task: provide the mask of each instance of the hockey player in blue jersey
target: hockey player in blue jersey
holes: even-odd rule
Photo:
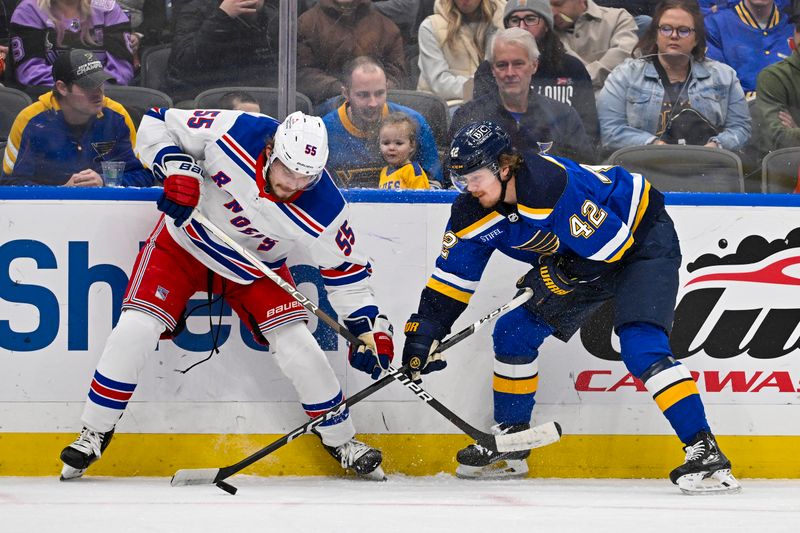
[[[491,121],[465,125],[453,139],[450,152],[450,170],[453,183],[463,193],[454,202],[435,269],[423,291],[419,307],[406,324],[403,364],[409,364],[414,378],[447,366],[435,348],[467,305],[494,250],[534,266],[516,285],[534,290],[532,300],[498,319],[493,334],[494,360],[493,396],[496,433],[518,432],[529,427],[538,381],[537,359],[541,343],[551,335],[566,342],[602,303],[613,298],[616,303],[615,330],[620,339],[622,359],[630,372],[644,383],[685,447],[686,461],[671,472],[669,479],[687,493],[737,491],[740,486],[710,430],[698,390],[687,368],[672,357],[668,336],[673,321],[681,256],[677,235],[664,206],[663,196],[641,176],[617,167],[593,167],[531,151],[520,153],[513,149],[508,134]],[[527,452],[499,453],[474,444],[457,452],[457,476],[475,478],[522,476],[528,473]]]

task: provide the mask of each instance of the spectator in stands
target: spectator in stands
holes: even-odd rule
[[[358,56],[370,56],[376,58],[384,65],[389,87],[400,88],[405,77],[406,68],[402,37],[396,25],[373,7],[370,0],[320,0],[318,4],[298,17],[297,90],[308,96],[314,104],[318,104],[333,96],[340,94],[342,90],[341,76],[346,63]]]
[[[780,12],[773,0],[743,0],[730,9],[722,10],[705,18],[708,41],[707,57],[727,64],[735,69],[745,93],[755,92],[758,73],[765,67],[777,62],[791,54],[788,41],[792,36],[793,30],[786,14]]]
[[[593,162],[595,158],[594,147],[586,134],[580,118],[574,108],[530,90],[531,78],[536,72],[539,53],[535,40],[529,32],[518,27],[500,30],[496,34],[491,47],[491,60],[493,72],[499,91],[465,103],[456,112],[450,127],[450,138],[463,127],[470,123],[488,120],[498,124],[511,136],[514,147],[521,150],[528,150],[538,145],[540,151],[585,162]]]
[[[794,25],[794,35],[790,43],[793,53],[786,59],[763,69],[758,77],[757,83],[756,104],[761,121],[760,135],[761,147],[764,152],[783,148],[800,146],[800,89],[800,21],[800,11],[792,14],[791,20]]]
[[[277,2],[272,0],[194,0],[182,8],[176,23],[168,65],[167,77],[173,99],[180,101],[190,99],[206,89],[230,85],[277,86],[278,34],[279,27]]]
[[[602,88],[603,83],[610,72],[630,56],[637,42],[637,26],[632,16],[623,9],[600,7],[591,0],[549,0],[553,11],[555,29],[568,51],[574,52],[583,62],[592,79],[593,85],[596,91]]]
[[[567,54],[563,45],[553,30],[553,17],[549,0],[509,0],[505,9],[503,22],[505,27],[519,27],[528,31],[535,38],[540,53],[536,72],[532,80],[531,90],[535,93],[540,94],[574,107],[583,122],[585,131],[595,146],[599,143],[599,124],[591,78],[582,62],[574,56]],[[474,78],[473,99],[491,92],[496,93],[498,89],[492,70],[491,61],[483,61],[476,72]]]
[[[599,6],[613,8],[619,8],[624,9],[632,15],[637,25],[637,36],[642,37],[652,21],[652,16],[656,6],[660,0],[597,0],[596,2]]]
[[[134,76],[130,39],[130,21],[116,2],[110,2],[107,10],[97,6],[90,0],[22,0],[14,11],[11,21],[11,48],[17,82],[21,84],[52,87],[55,82],[52,77],[52,67],[57,56],[71,49],[87,49],[93,52],[102,63],[114,82],[126,86]]]
[[[430,185],[425,172],[419,164],[413,160],[416,149],[417,127],[416,122],[407,114],[400,112],[393,112],[383,118],[379,132],[379,141],[380,151],[384,161],[387,165],[381,171],[379,183],[379,188],[391,190],[418,189],[428,189]]]
[[[702,16],[695,0],[663,0],[656,9],[653,23],[637,46],[643,56],[637,59],[628,59],[611,73],[598,97],[598,104],[603,144],[610,151],[629,146],[652,144],[690,144],[732,150],[740,150],[749,139],[751,129],[749,112],[740,83],[731,67],[705,57],[706,42]]]
[[[700,9],[704,17],[723,10],[732,8],[737,5],[740,0],[699,0]],[[790,12],[791,0],[776,0],[775,3],[781,11],[785,11]]]
[[[9,49],[10,33],[10,21],[14,8],[16,4],[16,0],[0,0],[0,83],[4,78]]]
[[[165,35],[167,25],[166,0],[118,0],[119,5],[129,18],[131,22],[131,45],[132,51],[135,57],[143,46],[151,46],[161,43]]]
[[[124,186],[151,186],[155,183],[152,174],[144,168],[134,154],[135,130],[128,114],[120,104],[104,96],[103,84],[113,77],[103,70],[102,62],[89,51],[77,49],[58,55],[52,70],[52,77],[56,80],[53,90],[44,94],[35,102],[20,112],[13,124],[4,155],[1,185],[46,185],[88,187],[103,187],[103,180],[100,173],[102,161],[123,161],[127,164],[121,181]]]
[[[420,164],[434,187],[440,184],[442,179],[442,169],[431,127],[419,113],[409,108],[387,101],[388,86],[384,69],[375,59],[363,56],[354,59],[346,65],[343,92],[345,103],[322,117],[328,131],[330,151],[327,167],[346,187],[378,187],[381,169],[384,165],[378,145],[378,136],[382,119],[391,112],[402,112],[412,117],[418,124],[418,130],[414,160]]]
[[[448,105],[455,106],[462,104],[464,93],[464,85],[473,75],[485,56],[488,43],[493,32],[503,27],[502,23],[505,4],[503,0],[436,0],[434,7],[434,14],[424,20],[419,29],[419,61],[420,75],[417,88],[422,91],[431,92],[448,101]]]
[[[219,105],[220,109],[225,109],[256,113],[261,113],[260,105],[256,99],[249,93],[244,91],[232,91],[226,93],[221,97]]]

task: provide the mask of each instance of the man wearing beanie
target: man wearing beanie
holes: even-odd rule
[[[631,56],[633,49],[637,43],[637,26],[632,15],[623,9],[602,7],[589,0],[550,0],[555,30],[568,50],[573,51],[583,62],[592,79],[595,91],[600,90],[608,74],[618,65]]]
[[[599,141],[599,125],[592,81],[582,61],[574,55],[568,54],[560,40],[553,30],[553,16],[549,0],[508,0],[502,20],[505,28],[519,27],[529,32],[535,39],[540,52],[537,70],[531,82],[531,94],[545,96],[574,108],[580,117],[587,135],[595,146]],[[477,99],[487,94],[497,94],[498,88],[489,61],[484,61],[479,67],[474,76],[474,85],[473,98]]]

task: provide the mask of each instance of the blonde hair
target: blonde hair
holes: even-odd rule
[[[487,36],[493,25],[493,19],[495,6],[488,0],[482,0],[478,8],[480,15],[480,19],[478,23],[478,28],[474,36],[473,44],[482,52],[485,50]],[[447,21],[447,33],[443,44],[446,46],[454,44],[456,36],[459,31],[464,24],[464,15],[458,8],[453,0],[442,0],[441,5]]]
[[[90,31],[92,29],[91,18],[92,11],[91,0],[80,0],[79,7],[80,27],[80,40],[85,45],[97,46],[98,44],[93,38]],[[56,33],[56,46],[61,47],[66,29],[61,20],[55,13],[58,9],[59,0],[37,0],[37,4],[40,10],[42,10],[55,25]]]
[[[409,143],[411,147],[409,158],[410,159],[415,155],[416,151],[417,125],[415,120],[407,114],[403,112],[392,112],[382,119],[378,137],[380,143],[380,131],[386,126],[395,126],[406,125],[409,138]]]

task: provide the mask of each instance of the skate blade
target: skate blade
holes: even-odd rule
[[[526,477],[529,471],[526,460],[502,460],[495,463],[481,467],[477,467],[459,464],[456,470],[456,477],[464,479],[510,479]]]
[[[358,477],[365,480],[372,481],[386,481],[387,478],[381,466],[379,465],[371,472],[363,474],[359,474]]]
[[[81,478],[87,469],[77,469],[66,464],[64,464],[60,476],[60,481],[68,481]]]
[[[723,469],[712,473],[706,472],[702,472],[685,475],[678,479],[678,486],[683,493],[689,495],[735,494],[741,491],[741,485],[731,473],[729,469]]]

